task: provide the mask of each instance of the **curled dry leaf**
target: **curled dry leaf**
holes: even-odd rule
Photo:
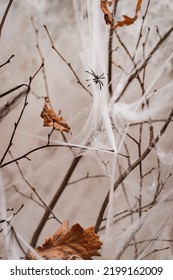
[[[115,30],[117,27],[128,26],[132,24],[137,20],[139,11],[141,9],[142,1],[143,0],[138,0],[136,8],[135,16],[133,17],[132,18],[126,15],[123,15],[124,20],[122,21],[117,21],[115,25],[112,28]]]
[[[43,126],[47,126],[48,127],[53,126],[55,130],[64,131],[68,133],[69,131],[70,133],[70,128],[63,118],[60,114],[58,115],[55,113],[51,106],[50,101],[48,97],[45,97],[45,101],[43,109],[40,116],[43,118],[44,122]]]
[[[66,220],[57,231],[51,236],[46,238],[45,242],[43,245],[36,248],[36,252],[40,255],[46,259],[59,258],[66,260],[69,259],[73,259],[80,258],[86,260],[91,260],[93,256],[98,256],[101,254],[97,251],[101,248],[102,243],[100,240],[98,235],[94,233],[94,227],[90,227],[83,229],[78,223],[74,225],[70,228],[68,228],[68,223]]]
[[[102,1],[101,2],[101,8],[104,14],[104,17],[106,24],[111,25],[112,25],[113,21],[113,16],[111,12],[109,11],[108,6],[111,6],[113,1],[109,2],[109,1],[104,0]]]
[[[101,2],[101,8],[104,14],[105,22],[111,26],[111,28],[115,30],[116,29],[119,27],[128,26],[132,24],[137,20],[139,11],[140,11],[142,4],[142,0],[138,0],[135,13],[135,16],[133,17],[132,18],[126,15],[123,15],[124,20],[120,21],[117,21],[114,26],[113,23],[113,18],[112,13],[110,13],[108,6],[110,6],[116,1],[112,1],[110,2],[106,0],[102,1]]]

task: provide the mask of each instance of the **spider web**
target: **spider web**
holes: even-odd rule
[[[59,146],[40,149],[18,160],[19,167],[15,162],[2,168],[2,198],[1,219],[7,219],[5,213],[7,208],[19,209],[22,203],[23,208],[14,219],[13,225],[25,250],[32,249],[29,245],[34,232],[43,216],[45,210],[44,206],[29,186],[33,186],[47,206],[55,195],[74,160],[82,156],[65,189],[54,207],[53,212],[60,221],[69,220],[71,224],[78,222],[83,226],[95,225],[105,198],[109,191],[109,201],[101,221],[99,232],[103,241],[102,259],[114,259],[118,258],[139,259],[144,258],[156,248],[159,249],[150,257],[159,258],[172,258],[172,249],[168,240],[172,240],[171,226],[172,200],[171,176],[172,170],[171,152],[172,146],[171,124],[157,145],[142,162],[117,186],[116,183],[128,169],[149,146],[151,119],[155,138],[158,135],[172,107],[172,81],[166,70],[172,59],[172,42],[170,37],[159,48],[148,64],[143,91],[136,78],[127,88],[122,97],[117,101],[134,69],[133,62],[114,33],[113,38],[112,72],[111,83],[114,93],[110,96],[108,78],[109,50],[109,28],[105,24],[99,1],[87,0],[73,0],[77,29],[71,11],[69,1],[52,1],[51,5],[46,1],[28,1],[24,10],[20,0],[13,8],[3,31],[1,58],[2,62],[14,52],[15,57],[10,63],[1,69],[2,93],[22,83],[28,83],[29,77],[33,75],[42,62],[36,46],[35,33],[30,19],[33,15],[39,38],[39,45],[45,60],[45,74],[40,71],[32,83],[27,105],[17,130],[10,150],[3,163],[19,158],[26,153],[47,144],[51,128],[43,127],[43,121],[40,116],[47,93],[44,76],[46,76],[49,95],[53,109],[58,113],[60,109],[63,117],[72,129],[72,135],[54,131],[50,138],[50,144]],[[126,46],[131,56],[135,55],[136,68],[140,69],[145,61],[142,44],[146,41],[147,31],[150,26],[151,32],[146,44],[145,54],[146,58],[160,39],[153,22],[153,13],[157,3],[152,1],[144,27],[140,47],[135,51],[140,30],[142,17],[146,8],[144,4],[138,21],[133,26],[118,30],[118,34]],[[24,103],[24,98],[21,98],[4,118],[1,124],[1,155],[4,154]],[[52,218],[47,220],[38,240],[39,244],[59,226],[58,221]],[[42,24],[47,26],[56,47],[63,57],[73,68],[78,78],[78,84],[76,77],[67,64],[52,49]],[[87,79],[94,78],[85,72],[91,69],[98,76],[104,73],[104,87],[91,81],[89,89]],[[14,238],[10,247],[16,254],[4,257],[24,256],[16,246],[16,242]],[[14,95],[21,94],[19,90],[3,98],[1,104],[2,108]],[[119,1],[117,16],[124,14],[124,1]],[[165,28],[160,22],[159,30],[163,37]],[[133,5],[128,0],[129,13],[133,13]],[[151,203],[157,193],[157,189],[159,194],[155,204]],[[8,236],[4,239],[5,249],[9,240]],[[169,250],[158,250],[169,246]],[[84,88],[90,90],[91,96]],[[11,25],[14,31],[11,36]],[[165,27],[171,27],[166,22]],[[158,13],[157,24],[160,18]]]

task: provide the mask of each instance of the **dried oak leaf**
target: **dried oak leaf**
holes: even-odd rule
[[[40,115],[43,118],[44,122],[43,126],[47,126],[48,127],[53,126],[55,130],[64,131],[68,133],[70,130],[71,129],[60,114],[58,115],[54,112],[51,106],[50,101],[48,97],[45,97],[45,101],[44,105],[43,110]]]
[[[115,25],[111,27],[115,30],[117,27],[128,26],[132,24],[137,20],[139,11],[141,9],[142,1],[143,0],[138,0],[135,13],[135,16],[132,18],[126,15],[123,15],[124,20],[122,21],[117,21]]]
[[[59,258],[66,260],[69,259],[73,259],[80,258],[86,260],[91,260],[93,256],[100,256],[100,253],[98,251],[101,247],[102,243],[100,240],[98,235],[94,233],[94,227],[90,227],[83,229],[78,223],[74,225],[70,228],[68,228],[68,223],[66,220],[57,231],[51,236],[46,238],[43,245],[36,248],[36,252],[40,255],[46,259]]]

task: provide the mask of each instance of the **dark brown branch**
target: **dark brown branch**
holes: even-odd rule
[[[113,30],[111,27],[109,33],[108,50],[108,87],[110,98],[113,94],[112,81],[112,57],[113,49],[112,51],[113,39]],[[113,18],[115,17],[116,13],[119,0],[117,0],[114,4],[113,14]]]

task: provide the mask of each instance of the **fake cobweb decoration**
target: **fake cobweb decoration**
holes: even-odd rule
[[[12,6],[2,31],[1,78],[3,82],[0,96],[2,101],[0,110],[1,148],[1,205],[0,212],[1,238],[0,242],[1,258],[26,258],[29,251],[32,258],[41,258],[37,248],[44,248],[43,242],[46,236],[53,236],[63,228],[64,222],[68,220],[72,230],[77,223],[79,229],[92,228],[93,236],[97,236],[98,245],[94,252],[101,259],[172,259],[172,158],[172,118],[173,114],[172,101],[172,41],[173,23],[169,13],[173,9],[171,1],[161,9],[157,1],[113,1],[73,0],[74,14],[68,1],[52,1],[52,6],[46,1],[25,2],[17,1],[17,5]],[[92,245],[87,245],[87,256],[91,257]],[[9,37],[9,31],[13,25],[14,33]],[[68,258],[60,253],[56,257]],[[2,64],[11,57],[7,64]],[[14,20],[20,14],[18,21]],[[69,254],[68,259],[74,259]],[[161,11],[165,16],[163,20]]]

